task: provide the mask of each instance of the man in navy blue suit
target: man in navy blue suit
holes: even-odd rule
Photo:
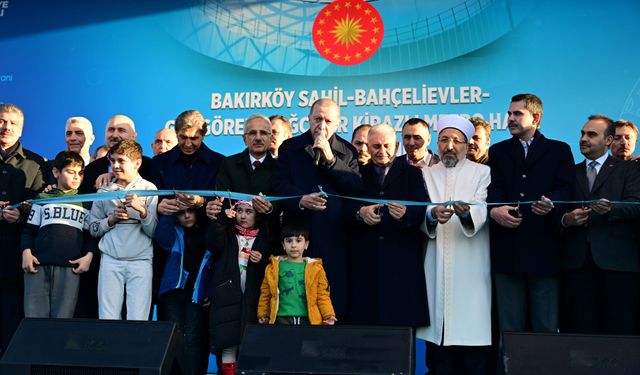
[[[491,169],[491,183],[488,189],[488,203],[534,201],[533,204],[509,204],[489,207],[491,220],[490,232],[492,267],[495,282],[500,331],[557,332],[558,324],[559,275],[560,271],[560,227],[559,222],[562,208],[550,201],[565,201],[571,199],[575,176],[574,163],[570,148],[566,143],[548,139],[539,130],[543,111],[541,99],[532,94],[519,94],[512,98],[508,113],[508,125],[512,138],[493,145],[489,151],[489,165]]]
[[[310,245],[307,254],[312,257],[319,257],[323,260],[331,289],[331,297],[337,315],[346,315],[347,294],[347,240],[343,216],[343,200],[332,195],[354,196],[360,189],[360,176],[358,170],[357,152],[349,142],[335,134],[341,122],[339,105],[330,99],[320,99],[312,105],[309,117],[310,129],[304,133],[285,141],[280,148],[277,168],[272,178],[273,194],[280,196],[301,196],[301,199],[290,199],[282,201],[283,215],[283,224],[293,222],[306,224],[310,232]],[[328,197],[319,191],[319,185],[325,193],[332,194]]]

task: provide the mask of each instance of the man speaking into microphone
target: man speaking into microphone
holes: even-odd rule
[[[310,232],[310,246],[305,255],[322,258],[331,289],[331,298],[338,317],[345,317],[347,313],[347,233],[343,220],[343,199],[337,196],[357,196],[361,185],[355,148],[347,141],[335,134],[340,124],[340,106],[330,99],[318,99],[311,107],[309,117],[310,129],[304,133],[285,141],[279,150],[278,165],[272,180],[274,195],[302,197],[282,200],[283,212],[283,224],[292,223],[305,224]]]

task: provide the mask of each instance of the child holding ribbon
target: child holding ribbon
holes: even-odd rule
[[[251,201],[238,201],[232,209],[228,209],[211,223],[207,233],[206,246],[211,250],[214,267],[210,289],[211,308],[210,317],[210,342],[211,352],[221,356],[221,369],[223,374],[235,374],[238,349],[244,328],[247,323],[257,323],[257,306],[266,262],[271,252],[272,246],[270,237],[262,216],[256,213]]]

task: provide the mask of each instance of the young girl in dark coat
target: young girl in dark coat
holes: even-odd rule
[[[257,323],[257,308],[264,271],[273,246],[262,217],[257,214],[250,201],[238,201],[233,207],[218,215],[208,228],[206,239],[207,248],[211,250],[213,262],[213,273],[211,277],[209,294],[211,302],[210,321],[210,346],[211,352],[221,356],[221,370],[224,375],[235,373],[238,350],[244,328],[247,323]]]

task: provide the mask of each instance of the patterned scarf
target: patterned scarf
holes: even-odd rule
[[[258,228],[254,229],[245,228],[238,224],[235,224],[234,229],[236,234],[239,235],[250,238],[255,238],[258,234],[259,230]]]

